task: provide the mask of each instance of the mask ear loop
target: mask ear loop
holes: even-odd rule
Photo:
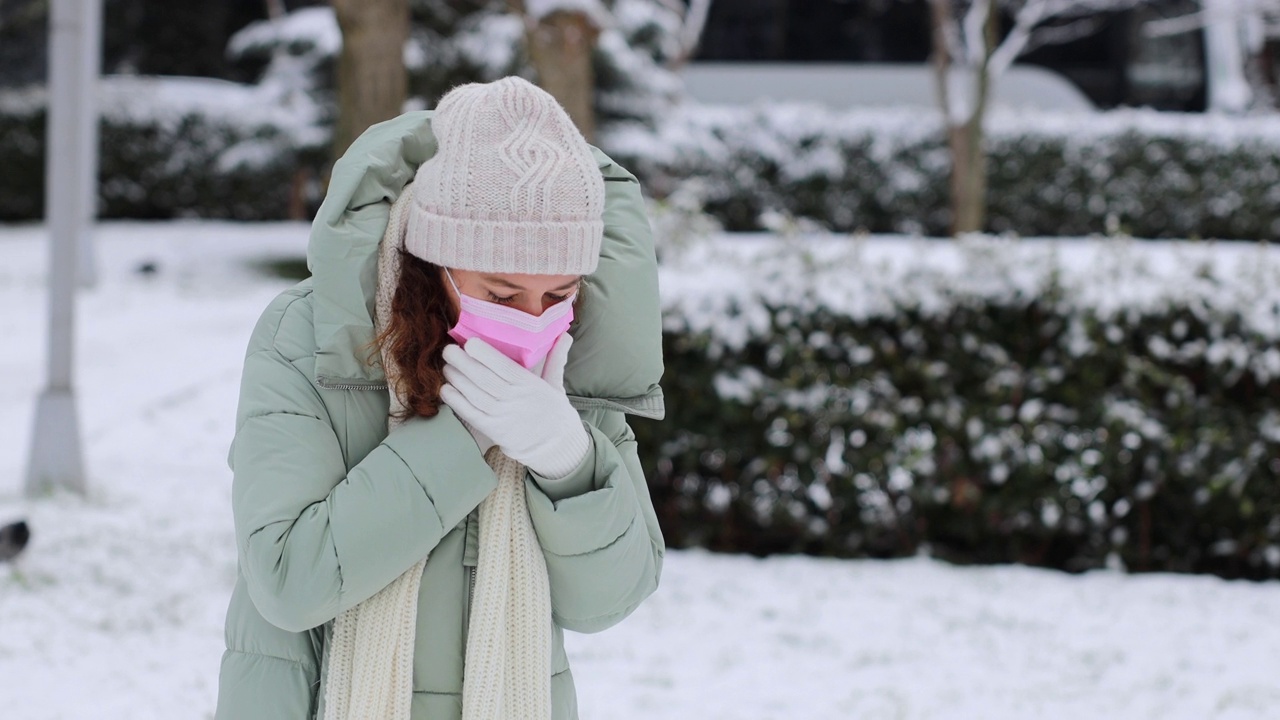
[[[458,298],[459,305],[461,304],[463,296],[453,279],[447,267],[441,266],[450,284],[453,288]],[[446,311],[445,320],[451,326],[456,325],[458,319],[454,318],[450,318],[448,313]]]
[[[462,294],[459,289],[451,275],[447,267],[441,266],[444,271],[449,282],[455,291],[456,294],[461,298]]]

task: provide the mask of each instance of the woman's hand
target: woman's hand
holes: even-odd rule
[[[590,449],[591,440],[576,411],[570,404],[563,389],[563,373],[572,339],[567,333],[559,338],[546,360],[541,375],[530,372],[479,338],[470,338],[464,347],[449,345],[444,350],[446,384],[441,389],[441,398],[461,419],[497,444],[505,454],[547,479],[564,478],[579,465]]]

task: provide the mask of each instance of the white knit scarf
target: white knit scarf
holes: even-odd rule
[[[548,720],[551,716],[550,668],[552,622],[547,567],[529,516],[525,489],[525,468],[493,446],[485,456],[498,478],[498,488],[479,505],[479,549],[466,650],[463,691],[463,720]],[[381,591],[335,618],[329,651],[324,720],[409,720],[413,686],[413,667],[419,587],[427,558],[423,558]],[[391,304],[400,275],[400,255],[408,219],[410,191],[407,187],[393,206],[379,254],[376,321],[379,332],[391,316]],[[395,417],[405,406],[395,390],[400,369],[385,351],[381,358],[390,390],[389,431],[401,422]]]

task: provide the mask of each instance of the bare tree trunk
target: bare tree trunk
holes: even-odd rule
[[[964,139],[953,152],[958,157],[963,157],[962,171],[959,175],[959,187],[955,189],[958,193],[955,205],[956,212],[952,234],[979,232],[985,229],[988,179],[988,158],[985,141],[985,115],[989,105],[990,87],[990,61],[997,45],[999,12],[995,0],[981,0],[989,4],[982,36],[982,60],[976,71],[973,108],[970,118],[959,130],[964,134]]]
[[[954,14],[950,0],[930,0],[935,80],[943,113],[952,165],[949,183],[952,235],[981,231],[985,228],[988,163],[984,135],[985,114],[989,103],[990,87],[989,65],[998,40],[998,10],[993,0],[974,0],[988,4],[982,35],[981,58],[976,67],[970,62],[965,63],[965,69],[973,74],[970,103],[962,104],[963,114],[955,105],[965,100],[952,95],[951,74],[954,63],[950,33],[957,36]]]
[[[407,94],[407,73],[403,56],[408,34],[410,18],[408,0],[331,0],[342,33],[343,45],[337,67],[338,115],[334,138],[333,155],[335,161],[365,129],[374,124],[401,114]]]
[[[984,146],[984,135],[981,123],[975,119],[964,125],[948,129],[952,155],[958,161],[952,175],[951,182],[953,214],[952,235],[973,232],[981,232],[985,227],[988,162]]]
[[[929,0],[931,26],[932,50],[931,63],[934,70],[935,89],[939,102],[951,159],[951,169],[949,178],[950,232],[955,235],[959,216],[959,201],[963,193],[961,178],[967,174],[965,160],[968,155],[965,144],[967,137],[956,124],[957,111],[953,104],[958,101],[951,92],[951,75],[954,62],[953,46],[948,34],[953,31],[955,20],[951,0]]]
[[[534,22],[525,12],[522,0],[509,0],[508,6],[526,19],[526,41],[530,60],[538,76],[538,84],[559,101],[588,142],[595,142],[595,118],[594,97],[595,81],[592,56],[600,30],[584,12],[556,11]]]

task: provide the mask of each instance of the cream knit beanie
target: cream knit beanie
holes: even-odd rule
[[[416,176],[405,246],[410,253],[435,265],[484,272],[585,276],[597,268],[603,232],[604,181],[588,144],[558,102],[549,93],[518,77],[508,77],[491,83],[462,85],[450,91],[440,101],[431,125],[439,145],[437,154],[420,166]]]

